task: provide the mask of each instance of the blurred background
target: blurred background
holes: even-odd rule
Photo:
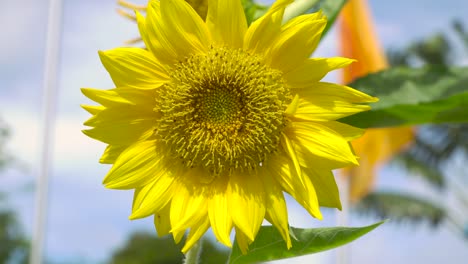
[[[105,146],[81,134],[82,124],[89,116],[79,105],[89,103],[80,92],[80,87],[112,88],[113,84],[99,61],[97,51],[122,46],[124,42],[139,35],[136,25],[116,13],[116,0],[64,0],[59,55],[57,104],[55,108],[52,134],[47,213],[43,256],[45,263],[181,263],[182,256],[169,238],[157,239],[151,218],[134,221],[129,220],[133,192],[108,190],[100,184],[109,167],[97,162]],[[468,125],[419,126],[413,140],[402,152],[377,169],[371,190],[351,203],[346,222],[350,226],[367,225],[381,219],[391,219],[387,223],[351,244],[346,253],[346,263],[465,263],[468,258],[468,138]],[[0,82],[0,263],[27,263],[35,214],[37,181],[40,165],[43,113],[42,103],[48,8],[49,0],[17,0],[0,2]],[[374,21],[374,27],[391,65],[423,66],[427,64],[468,65],[468,2],[463,0],[428,1],[424,0],[402,1],[386,1],[370,0],[369,5]],[[311,217],[288,196],[289,219],[292,226],[301,227],[333,226],[344,219],[339,211],[324,209],[324,220],[319,221]],[[321,43],[314,56],[319,57],[339,56],[339,31],[335,26]],[[328,251],[320,254],[289,260],[285,263],[337,263],[337,251]],[[221,263],[227,257],[227,249],[214,242],[212,234],[208,234],[204,251],[216,254],[205,263]],[[333,73],[326,77],[327,81],[340,82],[339,73]],[[272,1],[257,1],[268,5]],[[142,4],[146,1],[133,1]]]

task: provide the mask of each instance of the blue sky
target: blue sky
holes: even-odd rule
[[[152,219],[128,221],[132,192],[107,190],[102,187],[101,180],[109,167],[96,163],[105,146],[88,138],[81,133],[82,123],[89,115],[78,106],[89,101],[80,94],[79,87],[113,88],[112,82],[98,60],[97,50],[110,49],[137,35],[136,26],[115,14],[115,0],[95,1],[91,0],[65,1],[59,83],[59,94],[55,132],[46,245],[46,255],[68,263],[72,257],[78,256],[90,262],[103,261],[110,251],[120,246],[131,230],[153,230]],[[0,44],[0,116],[11,128],[12,136],[8,146],[10,152],[17,157],[21,164],[2,173],[0,180],[0,189],[11,191],[10,201],[17,208],[27,233],[31,233],[34,201],[34,192],[22,191],[24,184],[33,182],[38,160],[42,82],[47,6],[47,0],[17,0],[3,2],[0,11],[0,26],[2,37]],[[352,244],[350,255],[353,263],[464,263],[468,257],[467,242],[445,229],[433,231],[427,225],[413,226],[397,226],[389,223]],[[397,0],[393,1],[370,1],[378,32],[384,47],[399,47],[435,31],[441,31],[449,27],[452,18],[461,18],[468,27],[468,2],[461,0],[431,1],[416,0],[410,1]],[[395,188],[426,194],[427,188],[415,178],[406,177],[398,167],[390,166],[381,170],[377,187],[382,189]],[[336,217],[334,211],[327,211],[322,222],[310,218],[301,208],[289,202],[291,225],[304,227],[323,226],[334,226]],[[336,48],[336,35],[333,30],[321,44],[315,55],[321,57],[338,55]],[[375,219],[353,216],[350,221],[350,225],[363,225],[372,223]],[[333,263],[334,253],[328,252],[315,257],[325,263]],[[458,63],[467,63],[467,56],[458,58]],[[309,258],[299,258],[293,263],[304,263]],[[326,79],[334,81],[337,74],[332,74]],[[432,196],[435,200],[441,197]]]

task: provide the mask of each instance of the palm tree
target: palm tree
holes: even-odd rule
[[[429,221],[434,227],[438,227],[442,223],[463,236],[468,240],[468,179],[464,164],[457,165],[457,160],[468,158],[468,124],[443,124],[441,125],[430,125],[420,127],[412,145],[407,151],[397,156],[394,161],[406,169],[409,175],[417,175],[430,186],[432,192],[440,198],[436,201],[420,196],[393,191],[376,191],[369,194],[360,201],[356,206],[358,212],[377,215],[384,218],[390,218],[394,220],[418,222],[425,220]],[[438,33],[416,42],[401,50],[390,50],[387,55],[392,66],[436,65],[448,67],[454,63],[455,57],[455,45],[444,33]],[[468,52],[468,34],[460,22],[456,21],[453,24],[453,30],[464,48],[461,52]]]

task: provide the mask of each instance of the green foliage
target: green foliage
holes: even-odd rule
[[[409,150],[398,157],[396,161],[404,166],[411,172],[415,172],[424,178],[427,182],[440,189],[446,187],[442,166],[448,162],[458,150],[468,153],[468,124],[443,124],[441,125],[432,125],[419,128],[414,142]],[[401,57],[410,58],[415,58],[426,65],[435,64],[450,65],[454,59],[462,54],[456,54],[452,48],[455,45],[442,33],[436,33],[434,35],[411,44],[406,48],[398,52]],[[459,21],[453,21],[453,30],[464,45],[465,52],[468,52],[468,35],[463,26]],[[409,58],[405,61],[392,59],[394,53],[390,53],[390,61],[395,65],[409,65]]]
[[[346,4],[347,0],[320,0],[316,9],[317,10],[322,10],[325,16],[327,17],[328,21],[323,33],[322,34],[322,38],[326,35],[331,27],[335,22],[341,10],[344,6]]]
[[[290,232],[292,240],[292,248],[288,250],[285,242],[275,227],[271,226],[262,226],[254,242],[249,247],[249,252],[243,256],[236,242],[233,247],[232,252],[229,258],[229,263],[233,264],[246,263],[254,263],[306,255],[328,250],[338,247],[355,240],[371,231],[384,222],[380,222],[375,224],[358,228],[344,227],[318,228],[304,229],[290,227]]]
[[[6,165],[11,159],[11,157],[6,153],[5,148],[6,141],[9,135],[9,131],[6,125],[0,118],[0,169],[4,168]]]
[[[408,53],[413,55],[417,57],[422,60],[424,64],[433,65],[449,65],[451,60],[449,53],[440,51],[449,50],[452,48],[447,38],[441,33],[438,33],[432,36],[431,36],[423,41],[419,41],[414,43],[410,45],[408,49]]]
[[[12,261],[15,263],[27,263],[28,255],[28,251],[29,245],[27,240],[23,236],[19,225],[14,213],[12,211],[4,210],[0,210],[0,263],[8,263]]]
[[[29,245],[27,241],[23,236],[20,226],[13,211],[6,209],[4,204],[7,202],[7,195],[3,193],[0,193],[0,263],[8,263],[14,261],[14,263],[27,263]],[[9,132],[6,125],[0,120],[0,170],[6,167],[11,160],[11,158],[5,150],[6,141],[9,135]]]
[[[269,7],[255,3],[255,1],[253,0],[242,0],[242,3],[247,20],[248,25],[249,25],[254,21],[260,17],[267,11]]]
[[[444,34],[439,32],[428,37],[416,41],[410,44],[406,47],[398,50],[393,49],[387,52],[389,62],[392,67],[404,66],[408,66],[416,64],[423,65],[427,65],[448,66],[452,64],[455,57],[455,55],[452,51],[454,46]],[[463,27],[459,26],[461,31],[459,34],[463,34]]]
[[[375,192],[368,195],[362,200],[359,203],[356,207],[357,211],[362,213],[375,214],[379,218],[389,218],[393,221],[407,221],[418,222],[424,220],[428,220],[432,225],[437,226],[445,216],[445,211],[438,206],[422,198],[420,198],[410,195],[400,193],[384,192]]]
[[[14,211],[8,209],[7,193],[0,193],[0,263],[27,263],[29,251],[29,241],[24,236],[20,225],[17,219]],[[6,152],[5,147],[9,135],[9,131],[5,123],[0,118],[0,170],[8,166],[13,160],[11,156]]]
[[[322,34],[322,38],[326,35],[329,30],[334,23],[340,12],[343,7],[347,1],[345,0],[301,0],[293,3],[287,7],[283,20],[288,20],[299,15],[309,13],[318,12],[320,9],[327,18],[327,24]]]
[[[438,33],[417,41],[400,50],[392,50],[388,52],[389,62],[393,67],[388,70],[366,76],[353,82],[350,86],[381,98],[379,102],[372,105],[372,111],[362,113],[343,119],[343,121],[361,127],[385,127],[405,125],[434,124],[457,122],[468,122],[468,82],[468,67],[458,67],[450,66],[457,55],[453,51],[454,44],[442,33]],[[468,52],[468,35],[460,22],[454,22],[454,30],[465,45]],[[415,64],[426,65],[426,67],[418,68],[408,68],[407,66]]]
[[[468,52],[468,33],[465,29],[463,25],[460,21],[456,20],[453,23],[453,28],[455,32],[462,41],[464,45],[466,51]]]
[[[334,23],[340,12],[347,0],[321,0],[317,1],[313,0],[308,0],[317,2],[310,7],[311,8],[307,8],[300,14],[294,14],[296,15],[300,15],[302,14],[316,12],[320,10],[324,13],[328,20],[327,25],[322,34],[322,38],[326,35],[329,30]],[[244,7],[244,11],[249,25],[254,21],[260,17],[265,14],[269,7],[270,6],[259,5],[253,0],[241,0]],[[304,6],[309,5],[304,1]]]
[[[162,264],[181,263],[183,259],[183,255],[180,251],[180,247],[177,247],[172,239],[168,236],[158,239],[155,235],[141,232],[137,232],[132,234],[124,246],[124,247],[118,250],[114,253],[110,262],[108,263],[119,264],[147,264],[158,263]]]
[[[202,247],[199,264],[200,263],[207,264],[216,264],[225,263],[228,261],[229,253],[229,249],[224,247],[222,248],[217,244],[213,243],[211,240],[207,239],[203,239],[202,243]]]
[[[468,122],[468,85],[468,67],[454,67],[432,66],[417,69],[404,67],[396,67],[366,76],[355,81],[350,86],[364,92],[379,97],[380,101],[372,105],[372,110],[347,117],[340,121],[363,128],[389,127],[396,126],[435,123],[460,122]]]
[[[118,264],[177,264],[183,262],[184,256],[181,252],[181,245],[183,245],[184,241],[177,245],[174,242],[171,236],[165,236],[160,238],[153,234],[145,232],[136,232],[131,234],[125,245],[121,248],[114,252],[109,262],[107,263]],[[209,240],[205,239],[202,243],[202,251],[200,257],[200,263],[214,264],[225,263],[228,257],[228,251],[225,249],[220,249]]]

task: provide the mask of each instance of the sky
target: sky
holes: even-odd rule
[[[124,41],[138,35],[136,26],[115,13],[115,0],[82,0],[78,1],[64,0],[60,61],[58,85],[59,90],[53,144],[45,256],[61,263],[99,263],[109,257],[110,252],[122,245],[130,232],[136,230],[153,231],[152,218],[134,221],[128,220],[133,194],[129,191],[106,190],[100,182],[110,166],[98,164],[98,159],[105,146],[88,138],[81,133],[83,122],[90,116],[78,105],[90,103],[80,92],[79,87],[113,88],[113,84],[99,61],[97,51],[122,46]],[[20,220],[27,234],[31,234],[34,211],[34,182],[38,168],[42,111],[42,85],[48,0],[17,0],[2,2],[0,7],[0,31],[2,35],[0,46],[0,118],[7,123],[12,133],[8,146],[9,152],[15,156],[17,161],[9,168],[0,174],[0,190],[9,191],[9,203],[17,209]],[[351,244],[348,252],[352,263],[464,263],[468,258],[467,241],[445,228],[435,231],[427,225],[397,225],[390,222]],[[377,32],[385,48],[398,48],[436,31],[442,31],[449,27],[453,18],[460,18],[468,27],[468,2],[461,0],[431,1],[416,0],[410,1],[397,0],[393,1],[370,1]],[[433,195],[423,183],[414,177],[407,177],[402,170],[393,164],[380,170],[376,189],[397,189],[429,196],[438,201],[444,202],[442,195]],[[325,210],[323,222],[313,219],[288,198],[290,225],[300,227],[334,226],[336,222],[336,211]],[[320,45],[314,57],[338,56],[336,33],[333,29]],[[378,219],[351,214],[349,224],[355,226],[371,224]],[[334,263],[335,250],[312,257],[320,263]],[[287,263],[302,263],[310,261],[311,257],[301,257]],[[468,64],[465,56],[456,59],[462,64]],[[336,73],[325,78],[336,82]]]

